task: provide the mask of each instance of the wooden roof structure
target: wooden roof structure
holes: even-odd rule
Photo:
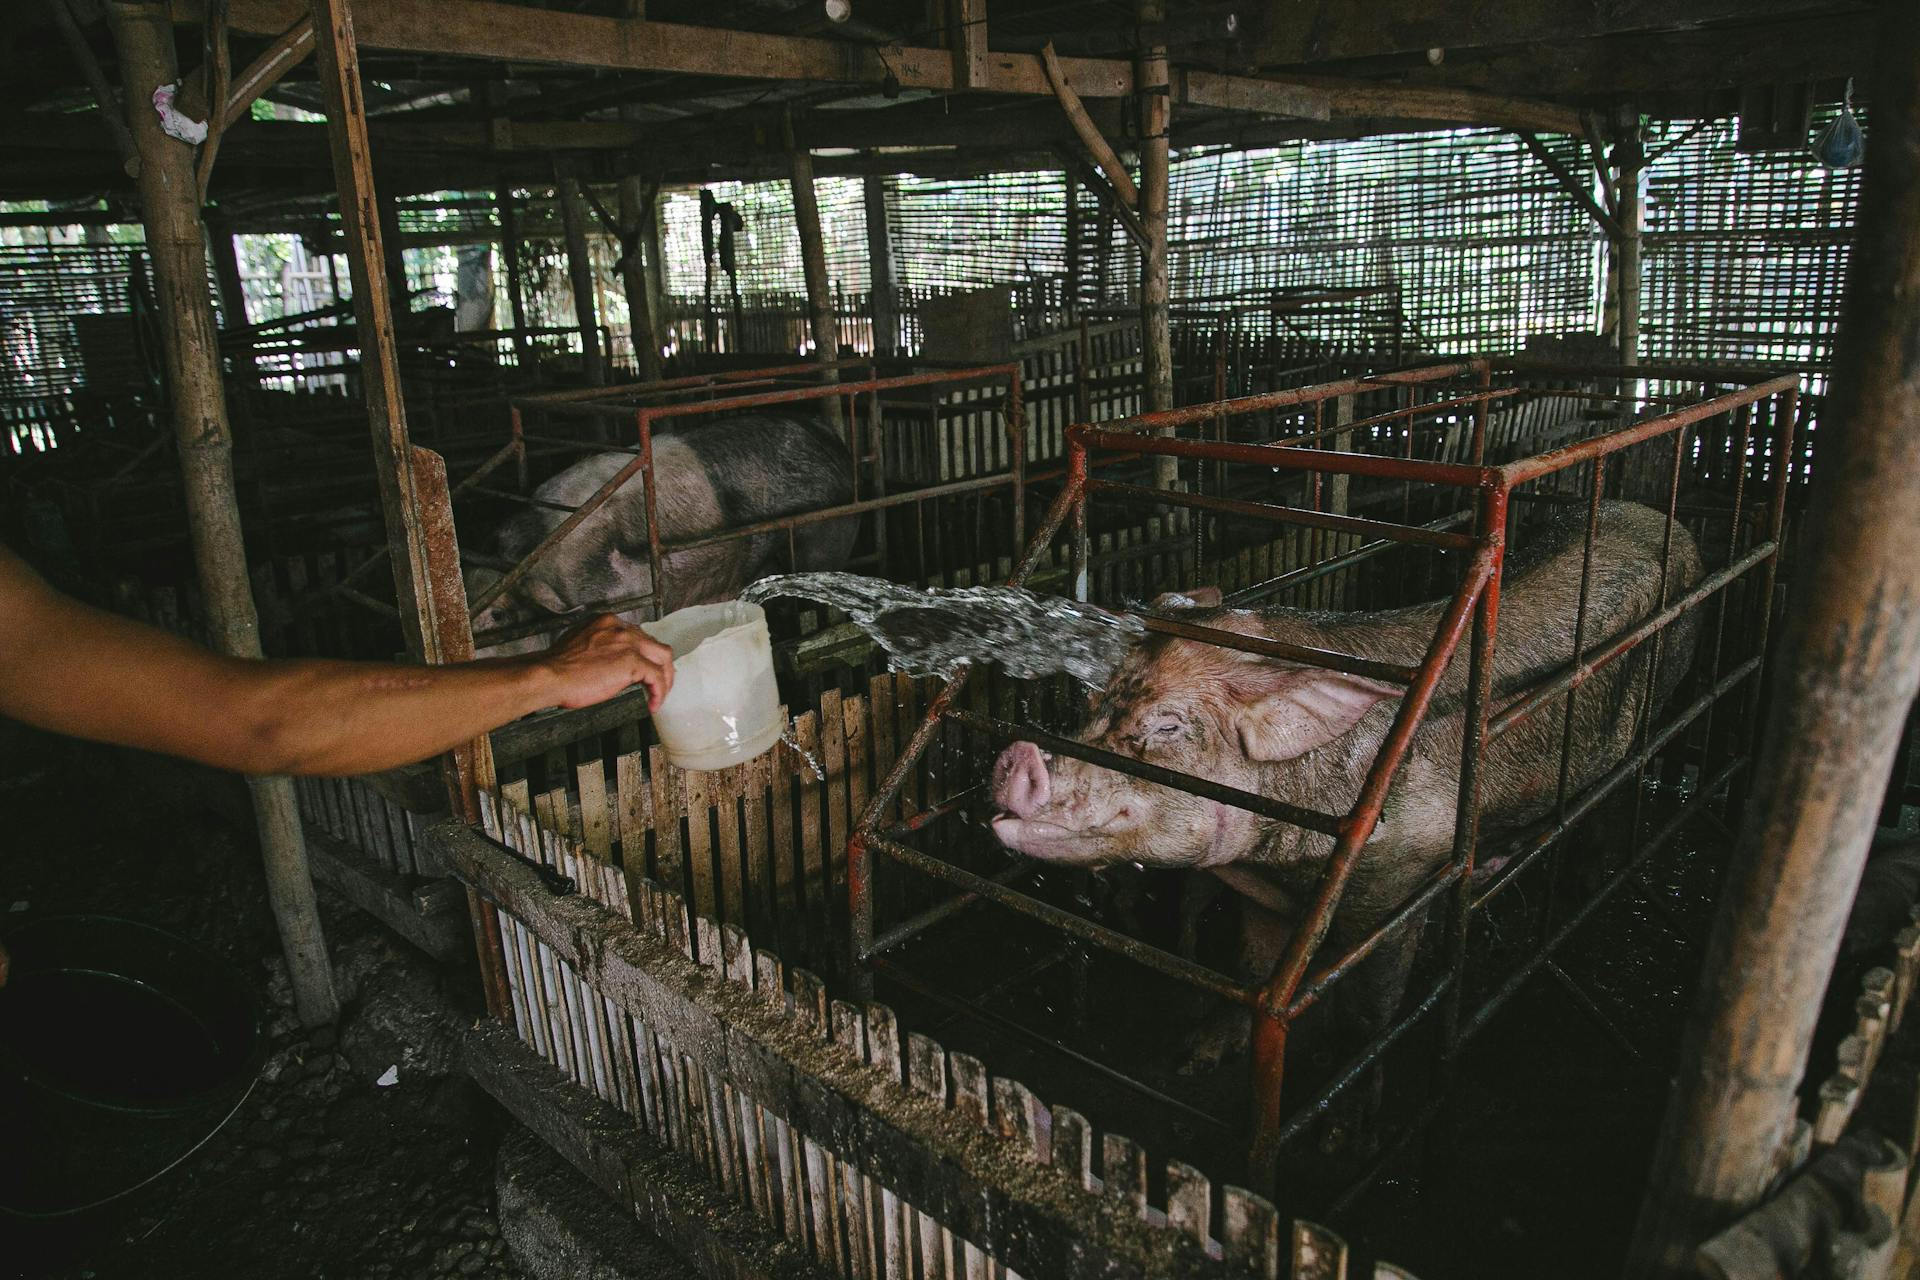
[[[1084,105],[1086,122],[1123,152],[1140,137],[1135,53],[1144,46],[1168,50],[1171,145],[1262,145],[1289,138],[1356,135],[1443,125],[1490,125],[1535,133],[1599,132],[1621,110],[1675,117],[1742,113],[1743,122],[1788,118],[1816,92],[1829,96],[1868,62],[1872,6],[1855,0],[1632,0],[1598,7],[1582,0],[1215,1],[1143,25],[1134,6],[1106,0],[875,0],[826,5],[785,0],[553,0],[383,0],[354,7],[372,144],[386,191],[397,194],[553,180],[556,154],[578,176],[679,182],[785,173],[783,122],[790,112],[796,141],[818,152],[818,173],[973,173],[1011,167],[1058,167],[1078,143],[1041,52],[1051,41],[1063,82]],[[169,0],[181,46],[184,101],[195,104],[209,14],[228,31],[231,118],[208,187],[210,199],[235,211],[332,194],[324,123],[248,119],[251,97],[320,110],[304,0]],[[15,91],[0,148],[0,199],[113,200],[132,193],[112,136],[81,76],[79,42],[110,84],[119,82],[99,0],[40,0],[0,8],[0,71]]]

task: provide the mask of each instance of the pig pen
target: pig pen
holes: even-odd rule
[[[686,1251],[719,1252],[748,1273],[795,1253],[842,1275],[1205,1273],[1228,1262],[1276,1276],[1348,1254],[1330,1231],[1285,1219],[1302,1211],[1351,1218],[1349,1203],[1436,1110],[1445,1069],[1604,900],[1716,808],[1749,754],[1765,611],[1795,459],[1795,384],[1714,371],[1501,368],[1472,363],[1340,382],[1181,412],[1211,440],[1142,438],[1123,425],[1069,430],[1066,484],[1017,569],[1024,582],[1116,602],[1171,585],[1216,584],[1241,600],[1289,598],[1328,608],[1401,600],[1452,587],[1451,646],[1485,654],[1498,632],[1465,639],[1497,564],[1481,525],[1526,536],[1515,511],[1557,505],[1590,512],[1597,493],[1639,495],[1700,530],[1723,526],[1703,579],[1631,634],[1598,639],[1548,682],[1568,689],[1697,607],[1721,609],[1709,666],[1598,788],[1564,798],[1551,820],[1501,839],[1515,854],[1492,881],[1472,876],[1479,834],[1380,933],[1407,927],[1425,904],[1448,909],[1401,1019],[1357,1058],[1335,1065],[1290,1062],[1283,1034],[1332,990],[1355,957],[1299,957],[1255,1070],[1195,1085],[1147,1061],[1193,989],[1251,1004],[1272,990],[1170,952],[1163,887],[1139,875],[1036,874],[980,837],[981,785],[1000,739],[1072,728],[1067,691],[982,671],[949,687],[894,675],[852,677],[797,701],[788,741],[754,763],[706,775],[670,768],[633,712],[523,729],[473,803],[477,823],[432,826],[365,781],[310,782],[302,796],[310,827],[418,875],[451,872],[478,890],[501,1031],[478,1031],[469,1049],[476,1078]],[[1563,884],[1545,947],[1489,946],[1484,920],[1531,882],[1560,877],[1558,849],[1613,793],[1649,835],[1581,893]],[[1389,1144],[1334,1188],[1306,1194],[1288,1170],[1326,1165],[1304,1140],[1322,1114],[1387,1058]],[[1187,492],[1143,493],[1128,478],[1156,450],[1184,458]],[[1549,689],[1484,713],[1490,735],[1539,708]],[[684,1190],[685,1161],[706,1180],[690,1214],[659,1193],[662,1177]],[[1282,1176],[1245,1162],[1245,1134],[1256,1131]],[[1424,1038],[1440,1072],[1412,1074],[1398,1065]],[[717,1242],[700,1215],[717,1215],[746,1234]],[[1152,504],[1142,523],[1116,507]]]

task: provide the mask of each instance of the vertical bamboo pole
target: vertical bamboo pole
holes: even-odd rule
[[[823,231],[815,187],[814,172],[811,154],[805,147],[796,144],[791,111],[783,115],[784,141],[789,154],[794,215],[801,246],[803,268],[810,309],[816,361],[830,366],[839,359],[836,319],[826,259]],[[846,431],[838,398],[827,400],[829,422],[845,436]],[[837,372],[828,369],[823,375],[824,381],[838,381]]]
[[[1885,4],[1876,109],[1843,328],[1813,479],[1811,503],[1777,659],[1774,697],[1748,810],[1707,955],[1705,972],[1626,1272],[1632,1277],[1691,1277],[1695,1247],[1759,1198],[1807,1064],[1809,1041],[1872,836],[1880,792],[1920,675],[1920,475],[1911,463],[1920,447],[1920,79],[1907,73],[1920,62],[1920,8]]]
[[[587,237],[585,201],[580,181],[570,175],[559,179],[558,192],[560,196],[570,281],[576,320],[580,333],[583,373],[589,385],[604,385],[606,377],[599,341],[594,282]]]
[[[208,239],[212,254],[212,263],[226,329],[236,331],[250,324],[245,303],[244,284],[239,263],[235,236],[223,217],[210,213],[206,217]],[[241,375],[244,392],[252,392],[257,386],[257,368],[250,349],[236,357],[236,372]],[[245,406],[243,401],[241,421],[246,422]]]
[[[404,244],[398,214],[398,204],[390,189],[377,199],[378,224],[383,247],[382,266],[385,273],[392,306],[402,315],[411,314],[411,288],[405,271]]]
[[[1081,310],[1083,285],[1082,236],[1079,212],[1079,183],[1071,169],[1063,169],[1064,195],[1065,272],[1068,317],[1077,316]]]
[[[1166,411],[1174,406],[1168,279],[1168,210],[1170,171],[1170,102],[1168,52],[1163,43],[1144,46],[1137,59],[1136,87],[1140,97],[1141,127],[1140,218],[1148,240],[1141,253],[1141,306],[1145,404],[1148,412]],[[1140,28],[1152,40],[1166,20],[1166,0],[1141,0],[1137,9]],[[1155,487],[1171,488],[1177,477],[1177,458],[1163,457],[1154,459]]]
[[[619,184],[620,216],[624,245],[622,279],[630,317],[631,335],[640,377],[645,382],[659,381],[662,375],[660,344],[653,316],[644,251],[643,225],[650,215],[648,194],[639,175],[627,175]]]
[[[248,659],[261,657],[257,616],[250,586],[231,466],[231,440],[220,373],[192,149],[163,133],[150,101],[155,88],[178,79],[171,23],[162,5],[118,3],[108,6],[126,93],[129,126],[141,156],[139,186],[147,244],[154,275],[190,531],[211,637],[221,652]],[[309,1027],[334,1021],[338,1008],[291,781],[281,776],[248,778],[265,866],[268,892],[288,966],[298,1017]]]
[[[1644,211],[1642,188],[1644,152],[1637,112],[1629,118],[1614,149],[1618,196],[1615,216],[1621,230],[1617,244],[1618,270],[1617,336],[1621,364],[1636,365],[1639,359]]]
[[[511,315],[516,362],[523,372],[532,372],[534,362],[527,330],[527,317],[520,270],[521,248],[517,213],[511,184],[503,180],[496,188],[496,203],[500,225],[503,263]]]
[[[864,178],[863,194],[871,283],[871,315],[873,327],[873,352],[876,356],[893,354],[903,346],[899,322],[895,257],[887,211],[887,178],[875,175]]]

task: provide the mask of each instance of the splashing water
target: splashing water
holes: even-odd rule
[[[1131,645],[1145,632],[1140,620],[1064,598],[1038,595],[1020,588],[993,586],[923,590],[846,572],[777,575],[750,585],[739,598],[756,603],[775,596],[796,596],[840,608],[889,654],[893,668],[915,676],[950,676],[963,666],[991,660],[1016,677],[1035,678],[1064,672],[1092,688],[1103,688]]]
[[[781,736],[781,742],[802,760],[816,781],[825,781],[827,775],[823,765],[817,756],[799,743],[790,721]]]

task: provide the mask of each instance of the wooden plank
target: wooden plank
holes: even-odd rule
[[[686,888],[682,842],[681,816],[684,810],[684,774],[667,763],[664,748],[656,744],[648,752],[655,852],[651,875],[665,886],[683,892]]]
[[[598,757],[579,764],[576,770],[584,844],[588,853],[603,862],[612,862],[615,828],[615,815],[609,810],[604,769]]]
[[[866,700],[857,696],[843,703],[844,720],[846,735],[846,770],[849,813],[853,821],[858,821],[865,811],[870,789],[869,765],[873,746],[870,734]],[[831,841],[827,850],[837,887],[844,878],[847,831],[842,831]]]
[[[783,740],[771,752],[770,805],[773,910],[775,916],[777,945],[783,950],[795,954],[806,945],[800,883],[795,864],[794,815],[794,795],[795,773],[806,769],[793,747]],[[791,725],[790,734],[797,742],[798,724],[791,720],[784,705],[781,711],[782,721]]]
[[[1211,1182],[1197,1168],[1179,1161],[1169,1161],[1166,1167],[1166,1191],[1168,1224],[1171,1228],[1188,1236],[1204,1248],[1208,1242],[1211,1207]]]
[[[718,864],[717,872],[723,892],[719,919],[745,927],[745,858],[740,829],[739,803],[744,784],[745,766],[735,765],[709,775],[709,799],[714,808],[716,821],[715,857]]]
[[[1279,1215],[1270,1201],[1241,1188],[1229,1186],[1223,1192],[1222,1244],[1226,1261],[1261,1276],[1276,1280],[1285,1273],[1281,1271],[1281,1249],[1279,1237]]]
[[[651,811],[649,783],[645,775],[643,753],[637,750],[619,755],[616,764],[616,806],[621,867],[626,878],[631,914],[638,901],[638,883],[647,877],[646,842]]]
[[[686,857],[689,888],[689,906],[695,916],[717,917],[718,907],[711,829],[712,800],[709,792],[714,786],[717,775],[703,771],[687,771],[683,774],[686,797],[685,807],[688,821]]]
[[[865,1071],[850,1079],[840,1055],[819,1038],[826,1011],[801,997],[808,984],[797,971],[789,981],[812,1034],[794,1035],[795,1024],[761,1003],[716,990],[710,975],[579,895],[552,895],[531,870],[461,823],[442,822],[424,835],[436,854],[483,893],[528,921],[602,992],[803,1134],[829,1135],[838,1154],[862,1167],[884,1172],[887,1183],[913,1202],[940,1206],[947,1226],[1021,1274],[1071,1280],[1090,1277],[1202,1276],[1214,1267],[1189,1240],[1149,1226],[1103,1197],[1087,1197],[1052,1168],[1023,1166],[1015,1178],[1003,1154],[948,1110],[881,1086]]]
[[[829,690],[822,695],[819,711],[820,752],[827,778],[821,789],[825,812],[825,830],[815,837],[823,842],[809,852],[808,871],[810,879],[816,879],[823,893],[824,911],[822,918],[827,924],[826,938],[838,936],[833,924],[845,915],[841,898],[835,893],[833,872],[842,857],[849,828],[847,808],[851,785],[851,766],[849,762],[846,732],[847,705],[837,690]]]
[[[777,937],[777,928],[768,852],[767,802],[772,756],[771,751],[740,766],[743,790],[742,815],[742,843],[746,874],[748,917],[752,929],[761,936]]]
[[[790,1243],[777,1238],[756,1223],[751,1214],[688,1176],[685,1159],[642,1133],[611,1107],[567,1088],[553,1069],[497,1026],[483,1023],[466,1032],[459,1042],[461,1067],[491,1096],[624,1208],[634,1213],[641,1225],[689,1260],[700,1274],[739,1280],[796,1280],[825,1276]]]
[[[809,944],[823,949],[828,945],[829,889],[825,873],[825,836],[822,826],[825,791],[844,770],[829,763],[830,739],[824,741],[820,727],[826,717],[810,711],[794,720],[794,733],[799,749],[819,762],[825,778],[818,778],[804,768],[794,775],[799,794],[799,824],[796,834],[796,863],[805,902]]]

